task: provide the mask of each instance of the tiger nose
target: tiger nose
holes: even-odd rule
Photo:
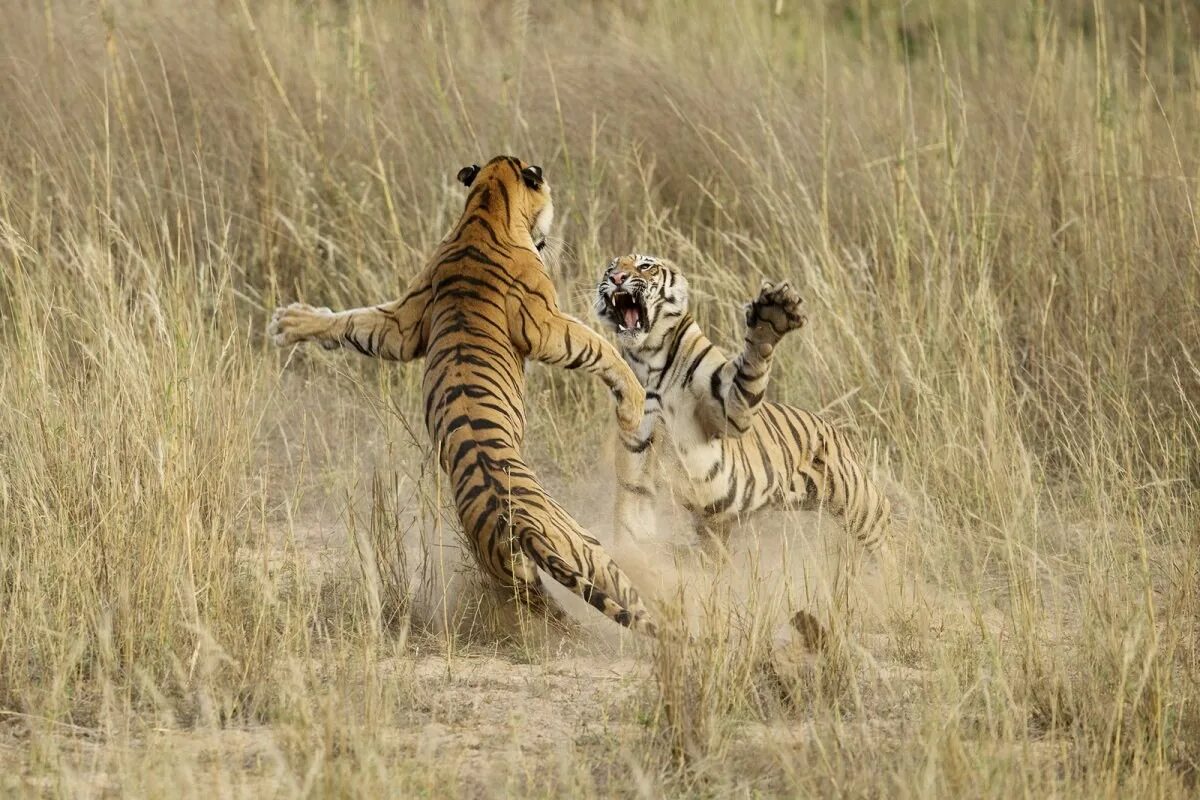
[[[612,281],[615,285],[620,286],[624,282],[627,277],[627,273],[622,271],[616,271],[610,276]]]

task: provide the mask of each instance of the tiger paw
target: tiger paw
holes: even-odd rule
[[[327,308],[317,308],[300,302],[276,309],[268,326],[267,332],[277,346],[286,346],[316,340],[326,349],[333,349],[340,346],[336,340],[328,338],[333,312]]]
[[[645,400],[645,390],[636,382],[616,393],[618,422],[621,429],[628,433],[637,431],[640,426],[643,417]]]
[[[764,281],[758,297],[745,306],[745,317],[747,326],[751,331],[766,335],[771,339],[778,340],[788,332],[802,328],[807,323],[807,317],[802,307],[804,301],[787,281],[776,284]]]

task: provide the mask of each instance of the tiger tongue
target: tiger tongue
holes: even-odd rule
[[[638,327],[640,314],[638,309],[635,307],[631,307],[624,310],[624,317],[625,327],[631,330]]]

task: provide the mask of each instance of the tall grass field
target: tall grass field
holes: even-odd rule
[[[0,794],[41,797],[1189,797],[1200,792],[1200,10],[1186,0],[826,0],[505,2],[345,0],[11,0],[0,4]],[[310,348],[274,348],[265,331],[273,308],[296,300],[341,309],[396,299],[459,216],[466,193],[454,174],[503,152],[543,166],[558,212],[545,257],[567,311],[587,320],[603,265],[629,251],[667,256],[688,276],[698,321],[729,350],[741,343],[742,308],[765,279],[791,281],[804,297],[809,324],[779,345],[769,397],[821,413],[846,429],[901,512],[886,553],[859,563],[828,515],[775,509],[745,520],[722,547],[695,540],[683,514],[666,503],[651,538],[612,543],[615,415],[604,385],[582,374],[529,366],[527,454],[551,493],[610,548],[647,598],[665,632],[656,642],[627,633],[559,591],[575,624],[551,623],[486,586],[465,553],[451,496],[423,429],[419,367]],[[825,647],[809,649],[787,622],[799,610],[822,621]]]

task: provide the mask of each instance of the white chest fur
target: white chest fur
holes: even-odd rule
[[[691,392],[678,389],[670,389],[659,396],[656,404],[661,418],[655,447],[659,470],[658,480],[670,488],[675,497],[690,506],[698,508],[707,505],[724,493],[718,490],[722,468],[722,445],[720,440],[710,439],[705,435],[698,418],[697,400]]]

